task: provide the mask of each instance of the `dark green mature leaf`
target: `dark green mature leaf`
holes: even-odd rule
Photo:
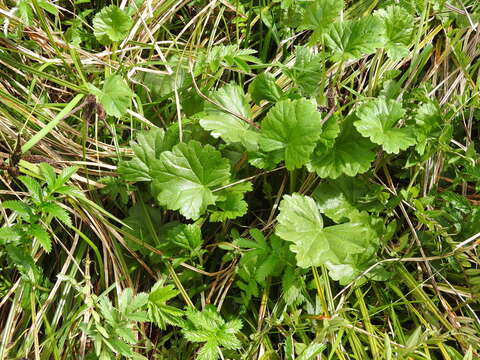
[[[377,48],[383,47],[384,43],[383,35],[384,29],[382,21],[378,18],[373,16],[367,16],[360,19],[334,23],[325,35],[326,45],[332,52],[331,61],[343,61],[353,59],[357,59],[361,57],[375,52]]]
[[[248,91],[251,96],[253,101],[258,105],[262,100],[266,100],[275,103],[280,99],[282,95],[282,91],[276,83],[276,78],[272,74],[268,73],[262,73],[255,77],[255,78],[249,86]]]
[[[284,73],[293,80],[300,90],[303,95],[308,96],[315,96],[321,80],[324,75],[322,69],[323,65],[322,56],[319,54],[314,54],[308,47],[302,46],[297,46],[295,53],[295,62],[292,68],[285,69]]]
[[[323,220],[318,207],[311,197],[294,194],[285,196],[279,205],[280,213],[277,218],[278,224],[276,228],[276,234],[285,240],[292,242],[291,249],[296,255],[297,264],[301,267],[319,266],[327,263],[336,265],[349,264],[355,266],[355,254],[361,254],[372,248],[371,244],[377,242],[370,228],[358,220],[327,227],[323,227]]]
[[[166,132],[162,129],[155,128],[148,131],[140,132],[137,136],[137,142],[131,142],[130,145],[135,155],[131,160],[127,161],[119,161],[118,172],[126,181],[152,181],[151,173],[152,163],[158,161],[162,152],[169,150],[178,142],[178,134],[175,128],[169,127]]]
[[[376,146],[368,140],[362,137],[354,128],[351,118],[347,118],[342,125],[342,130],[339,136],[335,138],[338,133],[336,127],[332,124],[327,123],[325,127],[327,131],[323,133],[307,166],[309,171],[314,171],[322,178],[337,178],[343,174],[350,176],[354,176],[368,171],[371,163],[375,157],[375,153],[371,150]]]
[[[227,143],[240,143],[244,145],[247,150],[253,151],[258,148],[258,133],[244,120],[223,110],[226,109],[237,115],[241,115],[244,119],[251,119],[252,115],[249,103],[241,87],[235,84],[231,83],[210,94],[211,99],[221,106],[220,108],[210,103],[205,103],[204,113],[200,113],[200,124],[205,130],[210,131],[212,136],[216,138],[220,137]]]
[[[160,161],[155,163],[152,173],[153,180],[152,185],[157,195],[157,199],[160,204],[172,210],[179,210],[182,215],[190,219],[196,219],[205,213],[207,206],[215,203],[216,197],[212,190],[216,187],[227,185],[230,179],[230,168],[229,161],[221,156],[220,152],[208,144],[204,146],[200,143],[193,140],[187,143],[181,143],[173,147],[172,151],[163,152],[160,157]]]
[[[409,127],[397,128],[396,126],[399,120],[405,115],[405,111],[402,107],[401,104],[394,100],[388,100],[382,97],[367,101],[356,110],[356,116],[360,119],[354,122],[354,124],[357,130],[365,137],[369,137],[371,141],[382,146],[387,153],[391,153],[398,154],[400,150],[404,150],[416,143],[415,133],[413,129]]]
[[[122,227],[126,232],[131,234],[143,242],[154,247],[157,245],[159,226],[162,222],[162,217],[160,209],[152,207],[146,204],[138,203],[129,209],[129,216],[123,220],[128,227]],[[140,251],[143,255],[148,255],[152,252],[143,246],[126,237],[126,241],[129,247],[130,248],[135,251]]]
[[[289,171],[300,167],[307,163],[322,132],[321,115],[316,109],[315,105],[304,99],[298,100],[284,100],[277,103],[268,113],[262,123],[260,142],[261,149],[267,152],[280,150],[282,152],[286,167]]]
[[[408,54],[408,46],[412,40],[414,27],[414,18],[408,11],[401,7],[396,5],[392,5],[384,9],[377,10],[374,14],[383,20],[384,24],[385,48],[389,57],[394,59],[398,59]]]
[[[108,45],[114,41],[120,41],[126,38],[132,25],[132,19],[121,9],[114,5],[107,6],[109,7],[104,7],[100,12],[96,14],[93,20],[94,34],[98,41],[103,45]]]

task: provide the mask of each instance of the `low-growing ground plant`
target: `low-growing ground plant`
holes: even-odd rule
[[[480,357],[480,263],[477,256],[480,233],[480,178],[478,151],[480,52],[480,4],[473,0],[365,0],[103,1],[0,0],[0,359],[70,360],[107,359],[217,360],[420,359],[470,360]]]

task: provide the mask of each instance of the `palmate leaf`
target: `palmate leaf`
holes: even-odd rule
[[[389,6],[385,9],[376,10],[375,15],[382,19],[384,24],[385,48],[389,57],[395,59],[399,59],[408,54],[408,48],[413,36],[414,22],[414,18],[408,11],[401,7],[396,5],[394,6]]]
[[[276,234],[285,240],[292,242],[291,249],[296,255],[297,265],[304,268],[330,263],[335,265],[350,264],[355,265],[355,255],[364,253],[371,248],[376,239],[372,239],[373,235],[371,229],[358,221],[352,221],[327,227],[323,227],[323,220],[318,207],[311,197],[294,194],[285,196],[279,205],[280,213],[277,218],[278,224],[276,228]]]
[[[253,101],[258,105],[262,100],[266,100],[272,102],[276,102],[280,99],[282,95],[282,91],[276,83],[276,78],[272,74],[264,72],[255,77],[255,78],[249,86],[248,91],[251,96]]]
[[[121,9],[114,5],[107,6],[109,7],[104,7],[100,12],[96,14],[93,20],[94,35],[102,45],[108,45],[114,41],[120,41],[126,38],[131,27],[132,23],[132,19]]]
[[[162,152],[169,150],[178,142],[178,133],[175,128],[169,127],[166,132],[163,129],[155,128],[148,131],[140,132],[137,136],[137,142],[131,142],[130,145],[134,153],[134,157],[130,160],[127,161],[123,160],[119,162],[118,173],[122,176],[124,180],[137,182],[140,181],[150,181],[152,180],[150,172],[152,167],[152,163],[158,160]]]
[[[312,172],[315,171],[319,177],[336,179],[343,174],[350,176],[354,176],[369,171],[371,162],[375,159],[375,153],[371,150],[376,146],[368,140],[362,137],[355,129],[352,123],[352,118],[347,118],[342,125],[341,133],[336,138],[337,128],[333,125],[327,123],[326,130],[321,136],[309,163],[307,165],[308,170]]]
[[[172,151],[167,151],[162,153],[159,160],[152,169],[152,188],[160,204],[171,210],[179,210],[182,215],[189,219],[198,219],[206,210],[207,206],[215,203],[216,197],[212,191],[216,187],[228,184],[230,179],[230,168],[229,161],[221,156],[220,152],[208,144],[204,146],[200,143],[193,140],[187,143],[181,143],[173,147]]]
[[[369,137],[371,141],[382,146],[387,153],[391,153],[398,154],[400,150],[404,150],[416,143],[416,137],[413,129],[409,127],[397,128],[396,126],[399,120],[405,115],[405,111],[402,107],[401,104],[394,100],[388,100],[383,97],[368,101],[357,109],[356,114],[359,120],[354,122],[356,129],[365,137]]]
[[[321,28],[324,29],[330,25],[333,21],[340,13],[343,8],[343,0],[315,0],[310,2],[306,9],[302,23],[299,29],[316,30]]]
[[[222,108],[227,109],[234,113],[247,119],[251,119],[252,115],[249,103],[241,87],[232,83],[226,85],[220,89],[211,93],[210,98],[222,107],[221,108],[209,103],[205,104],[204,113],[200,113],[200,124],[205,130],[210,131],[212,136],[216,138],[220,137],[227,143],[241,143],[248,150],[253,151],[258,148],[258,133],[245,121],[236,116],[225,111]]]
[[[246,214],[248,208],[248,204],[244,199],[244,193],[252,191],[252,184],[249,182],[245,182],[228,188],[221,191],[218,194],[219,199],[216,203],[216,209],[211,211],[210,217],[210,221],[215,222],[222,222],[228,219],[234,219],[242,216]]]
[[[343,0],[315,0],[310,2],[306,8],[304,13],[304,17],[298,30],[314,30],[312,36],[312,40],[316,41],[332,24],[339,15],[343,7]]]
[[[334,23],[325,35],[326,45],[332,52],[331,61],[344,61],[353,59],[357,59],[361,57],[375,52],[377,48],[383,47],[384,41],[383,37],[384,29],[382,20],[373,16],[365,16],[365,17],[355,20]]]
[[[301,167],[308,162],[322,131],[321,119],[321,115],[312,103],[304,99],[298,100],[284,100],[277,103],[268,113],[262,122],[260,142],[261,149],[266,152],[281,151],[287,169],[290,170]]]
[[[108,115],[119,118],[125,114],[131,104],[133,93],[121,75],[114,74],[106,78],[101,90],[97,88],[92,84],[88,84],[88,87],[92,94],[96,95],[97,101],[101,104]]]
[[[308,47],[302,46],[297,46],[295,53],[295,64],[290,68],[285,69],[285,74],[291,78],[299,88],[302,94],[306,96],[314,96],[316,93],[323,75],[322,66],[322,55],[312,53]]]
[[[324,214],[335,222],[339,223],[353,216],[360,211],[364,210],[369,211],[375,210],[377,206],[383,209],[383,205],[379,203],[375,195],[382,190],[381,186],[371,184],[358,178],[343,176],[335,180],[328,180],[321,183],[315,190],[313,194],[321,213]]]

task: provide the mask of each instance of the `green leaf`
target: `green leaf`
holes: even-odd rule
[[[19,200],[8,200],[2,202],[1,205],[4,209],[9,209],[16,212],[21,218],[27,221],[30,221],[31,217],[33,214],[31,207],[23,202]]]
[[[161,101],[168,96],[174,96],[175,89],[181,89],[186,86],[191,84],[191,78],[188,72],[188,63],[180,57],[174,56],[169,56],[167,60],[169,65],[173,70],[172,74],[164,73],[140,72],[134,77],[139,84],[137,93],[141,94],[145,94],[146,101],[152,102]]]
[[[78,167],[74,166],[70,166],[72,167],[67,167],[63,169],[62,170],[58,176],[55,182],[54,186],[49,186],[49,190],[52,192],[59,192],[60,188],[62,188],[69,180],[75,173],[78,169]]]
[[[399,128],[395,127],[400,119],[405,115],[405,111],[402,107],[401,104],[394,100],[388,100],[382,97],[367,102],[359,107],[356,112],[356,116],[360,119],[354,122],[354,124],[357,130],[365,137],[369,137],[371,141],[382,146],[387,153],[391,153],[398,154],[400,150],[405,150],[410,146],[415,144],[416,140],[414,132],[410,127]]]
[[[272,74],[263,72],[255,77],[255,78],[249,86],[248,91],[251,96],[253,101],[258,105],[262,100],[266,100],[275,103],[280,99],[282,95],[282,91],[276,82],[276,78]]]
[[[324,75],[322,69],[323,63],[321,54],[314,54],[308,47],[302,46],[297,46],[295,53],[295,62],[293,67],[285,69],[285,74],[291,78],[299,88],[301,93],[306,96],[315,96],[318,90],[319,84]]]
[[[108,45],[114,41],[120,41],[125,39],[132,25],[132,19],[121,9],[114,5],[109,6],[104,8],[96,14],[93,20],[94,35],[102,45]]]
[[[123,220],[125,224],[130,226],[121,228],[128,233],[131,234],[140,240],[151,246],[157,245],[157,240],[159,236],[155,231],[159,229],[153,225],[162,223],[162,217],[160,209],[141,203],[138,203],[128,210],[128,217]],[[125,239],[129,247],[130,248],[135,251],[140,251],[143,255],[147,256],[152,252],[143,246],[132,240],[131,241],[128,236]]]
[[[198,75],[205,71],[209,71],[215,73],[219,69],[221,65],[231,67],[237,67],[246,72],[250,72],[250,67],[246,62],[256,63],[260,63],[259,59],[252,55],[252,54],[256,53],[256,50],[250,49],[240,49],[238,45],[234,44],[232,45],[218,45],[209,48],[207,53],[201,54],[196,62],[194,74]]]
[[[107,114],[119,118],[124,115],[131,105],[133,94],[127,83],[121,75],[114,74],[105,79],[102,89],[102,91],[89,83],[89,90],[97,97],[97,101],[102,104]]]
[[[240,143],[244,145],[247,150],[256,150],[258,147],[258,133],[245,121],[223,110],[222,108],[227,109],[235,114],[240,115],[244,118],[251,119],[252,115],[249,103],[241,87],[232,83],[226,85],[220,89],[211,93],[210,98],[222,107],[220,108],[210,103],[205,103],[204,113],[200,113],[200,124],[205,130],[210,131],[212,136],[216,138],[220,137],[227,143]]]
[[[286,167],[289,171],[298,168],[307,163],[313,151],[322,131],[321,116],[312,103],[304,99],[298,100],[284,100],[277,103],[268,113],[262,123],[260,142],[260,146],[264,151],[269,152],[281,150]]]
[[[242,216],[246,214],[248,208],[248,204],[244,199],[244,193],[247,192],[252,191],[252,186],[250,182],[246,182],[229,188],[224,190],[219,193],[219,199],[216,203],[217,210],[213,210],[210,215],[210,221],[215,222],[222,222],[228,219],[234,219]],[[220,199],[223,195],[224,199]]]
[[[370,230],[358,222],[351,222],[327,227],[323,227],[323,220],[318,207],[311,197],[294,194],[285,196],[279,205],[280,213],[277,218],[278,224],[276,228],[276,234],[282,238],[293,243],[290,248],[296,255],[297,265],[304,268],[326,264],[327,262],[337,265],[352,263],[352,255],[363,253],[370,245],[370,236],[365,236]]]
[[[375,207],[376,202],[376,198],[372,199],[367,197],[374,196],[379,191],[381,191],[381,187],[365,182],[357,178],[343,176],[335,180],[329,180],[321,183],[314,191],[313,196],[317,202],[320,212],[324,214],[337,223],[342,221],[347,218],[350,218],[361,210],[370,210]]]
[[[17,179],[19,179],[25,186],[28,190],[31,197],[31,198],[35,204],[38,204],[43,201],[43,192],[41,186],[39,182],[33,178],[28,176],[18,176]]]
[[[304,13],[304,17],[302,23],[299,28],[299,30],[315,30],[311,37],[314,41],[319,39],[321,35],[331,26],[335,19],[339,16],[344,4],[343,5],[343,0],[315,0],[310,2],[306,8]]]
[[[413,37],[414,24],[415,24],[413,16],[406,10],[399,6],[391,5],[384,9],[377,10],[374,14],[383,20],[385,30],[384,34],[385,38],[385,48],[389,57],[393,59],[400,59],[408,54],[408,48]]]
[[[189,251],[191,257],[197,256],[201,256],[203,252],[201,248],[203,241],[201,230],[200,226],[193,224],[179,224],[171,228],[166,231],[166,241],[170,242],[174,247],[172,253],[180,255],[179,250],[185,249]]]
[[[152,319],[161,329],[165,329],[167,324],[178,325],[180,324],[183,311],[172,306],[166,305],[166,302],[175,297],[179,294],[179,291],[175,290],[173,285],[163,286],[162,282],[158,281],[152,288],[149,294],[149,314]]]
[[[440,131],[441,111],[437,103],[432,101],[427,103],[420,105],[415,114],[416,132],[415,131],[417,142],[415,148],[417,152],[421,155],[425,154],[425,150],[429,144],[429,140],[436,140],[436,135],[440,135]]]
[[[371,150],[376,146],[368,140],[362,137],[355,129],[352,123],[351,118],[347,118],[342,125],[342,130],[340,134],[333,142],[332,138],[337,131],[333,125],[329,125],[328,130],[320,139],[311,158],[311,161],[306,165],[309,171],[315,171],[319,177],[336,179],[343,174],[350,176],[354,176],[369,171],[371,162],[375,159],[375,153]]]
[[[304,18],[300,27],[301,30],[311,30],[324,29],[328,27],[335,19],[340,13],[343,8],[343,0],[314,0],[308,4],[305,10]]]
[[[28,227],[27,234],[28,234],[38,241],[47,253],[51,252],[52,246],[50,237],[48,233],[41,225],[37,224],[32,224]]]
[[[211,360],[218,359],[219,355],[220,347],[224,347],[231,350],[240,349],[241,343],[235,335],[242,329],[242,322],[238,319],[233,320],[226,322],[212,306],[208,306],[201,312],[194,310],[189,310],[187,313],[188,322],[181,331],[187,340],[193,342],[203,342],[205,343],[199,353],[198,359]]]
[[[43,203],[40,207],[41,211],[53,216],[66,225],[70,227],[72,224],[71,219],[67,211],[59,205],[55,203],[51,202],[46,202],[48,203]]]
[[[221,156],[221,153],[211,146],[202,144],[193,140],[187,143],[182,143],[173,147],[172,151],[167,151],[162,153],[159,161],[152,170],[153,180],[152,186],[157,195],[157,199],[160,204],[171,210],[179,210],[182,215],[189,219],[196,219],[205,213],[207,206],[215,203],[216,197],[212,191],[214,188],[229,184],[230,177],[230,168],[229,161]]]
[[[174,145],[178,143],[178,131],[170,126],[165,133],[164,129],[155,128],[148,131],[140,132],[137,136],[137,142],[132,141],[130,145],[134,153],[134,157],[128,161],[123,160],[119,162],[119,165],[117,170],[119,174],[124,180],[136,182],[141,181],[152,181],[151,173],[152,163],[158,161],[160,154],[164,151],[170,150]]]
[[[45,162],[43,162],[38,165],[40,169],[40,171],[44,178],[47,183],[48,187],[53,187],[57,178],[54,170],[52,166]]]
[[[15,227],[4,227],[0,228],[0,244],[3,245],[9,242],[15,242],[21,240],[23,234],[21,230]]]
[[[39,0],[38,3],[39,6],[46,11],[51,14],[55,16],[58,14],[58,10],[57,9],[54,5],[50,3],[46,0]]]
[[[382,20],[373,16],[365,16],[365,17],[355,20],[334,23],[326,34],[325,39],[326,45],[332,52],[331,61],[344,61],[353,59],[357,59],[361,57],[375,52],[377,48],[382,47],[384,43],[383,36],[384,30]]]

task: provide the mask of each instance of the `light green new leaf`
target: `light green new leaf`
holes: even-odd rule
[[[51,241],[50,237],[48,233],[41,225],[37,224],[30,224],[26,233],[36,239],[48,254],[51,251],[52,247]]]
[[[371,150],[376,146],[368,140],[362,137],[355,129],[350,118],[347,118],[342,126],[342,130],[339,136],[334,140],[330,138],[335,135],[336,130],[331,124],[327,129],[331,130],[324,135],[331,135],[327,139],[322,135],[311,157],[311,161],[307,165],[308,170],[312,172],[314,171],[322,178],[330,178],[335,179],[344,174],[349,176],[353,176],[369,171],[371,162],[375,159],[375,153]]]
[[[114,5],[109,6],[104,8],[96,14],[93,20],[94,35],[102,45],[108,45],[114,41],[120,41],[126,38],[132,25],[132,19],[121,9]]]
[[[314,104],[304,99],[294,100],[284,100],[277,103],[268,113],[262,122],[260,145],[263,151],[270,152],[281,149],[287,170],[291,170],[301,167],[308,162],[311,155],[322,132],[321,115],[317,110]]]
[[[279,206],[280,212],[277,218],[278,224],[276,228],[276,234],[285,240],[292,242],[291,249],[296,255],[297,265],[304,268],[323,265],[329,262],[333,264],[350,264],[354,259],[354,255],[363,253],[370,245],[371,238],[364,235],[371,231],[359,222],[349,222],[327,227],[323,227],[323,220],[318,207],[314,200],[310,197],[297,194],[285,195]]]
[[[152,163],[158,161],[160,154],[164,151],[170,150],[178,141],[178,134],[173,128],[169,128],[166,132],[162,129],[155,128],[151,130],[142,132],[137,135],[137,142],[131,142],[130,145],[135,155],[130,161],[120,161],[117,171],[126,181],[151,181],[150,169],[152,168]]]
[[[133,94],[124,79],[119,75],[112,75],[106,78],[101,91],[92,92],[97,96],[97,101],[102,104],[107,114],[119,118],[124,115],[131,105]]]
[[[280,88],[276,83],[276,79],[272,74],[268,73],[262,73],[255,77],[255,78],[249,86],[248,91],[251,96],[253,101],[258,105],[262,100],[266,100],[274,103],[278,101],[282,96],[282,92]]]
[[[400,150],[404,150],[416,143],[416,139],[415,134],[412,128],[408,127],[399,128],[395,127],[400,119],[405,115],[405,111],[402,107],[401,104],[394,100],[388,100],[382,97],[367,102],[359,107],[356,112],[356,116],[360,119],[354,122],[354,124],[357,130],[365,137],[369,137],[371,141],[382,146],[387,153],[391,153],[398,154]]]
[[[385,9],[376,10],[375,15],[381,18],[384,24],[385,48],[389,57],[395,59],[400,59],[408,54],[408,44],[409,46],[413,36],[414,22],[414,17],[406,10],[399,6],[389,6]]]
[[[154,191],[157,195],[157,199],[160,204],[171,210],[179,210],[182,215],[190,219],[196,219],[205,213],[207,206],[215,203],[216,197],[212,191],[214,188],[229,184],[230,168],[229,161],[221,156],[220,152],[208,144],[204,146],[195,140],[187,143],[181,143],[173,147],[172,151],[163,152],[160,157],[160,161],[156,162],[152,170],[153,181],[152,186]]]
[[[239,115],[247,119],[251,119],[252,115],[249,103],[241,87],[232,83],[226,85],[220,89],[211,93],[210,98],[215,102],[221,106],[221,108],[209,103],[205,104],[205,112],[200,114],[200,124],[205,130],[210,131],[212,136],[216,138],[220,137],[227,143],[240,143],[244,145],[247,150],[253,151],[258,148],[258,133],[244,120],[223,110],[227,109],[233,113]]]
[[[332,61],[343,61],[353,59],[357,59],[365,55],[371,54],[384,45],[384,41],[383,37],[384,29],[382,21],[378,18],[373,16],[367,16],[359,19],[334,23],[325,35],[326,45],[332,52]]]

